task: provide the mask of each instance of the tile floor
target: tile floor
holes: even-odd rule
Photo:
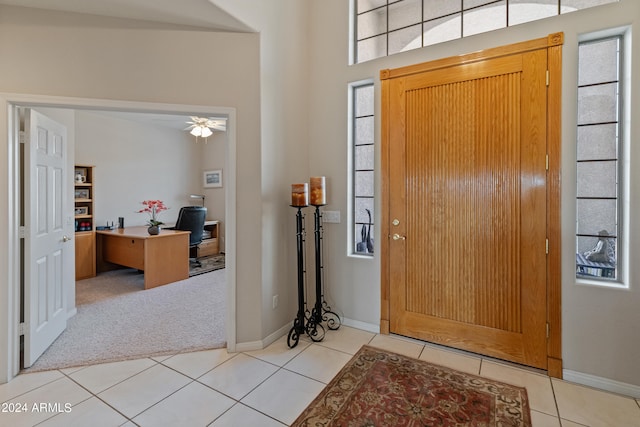
[[[94,426],[257,426],[264,427],[289,425],[364,343],[527,388],[531,406],[534,427],[613,427],[627,427],[640,426],[640,401],[549,378],[539,373],[468,354],[397,337],[379,335],[344,326],[337,331],[327,331],[324,341],[316,344],[302,338],[295,349],[288,349],[285,336],[263,350],[228,355],[225,349],[179,354],[173,356],[135,360],[21,375],[8,384],[0,385],[0,426]],[[23,409],[27,412],[4,412]]]

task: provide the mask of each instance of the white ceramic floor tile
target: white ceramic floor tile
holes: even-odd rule
[[[247,354],[278,366],[283,366],[303,350],[310,345],[310,342],[301,339],[294,348],[289,348],[287,342],[287,336],[285,335],[266,347],[265,349],[245,352]]]
[[[221,364],[209,372],[198,379],[198,381],[237,400],[239,400],[270,376],[279,368],[271,364],[244,354],[238,354],[237,356]]]
[[[191,381],[189,378],[169,368],[160,365],[156,365],[106,390],[98,395],[102,399],[110,405],[129,418],[133,418],[156,403],[183,387]]]
[[[64,377],[10,400],[11,403],[19,403],[24,406],[27,412],[2,413],[0,419],[0,427],[5,427],[33,426],[54,416],[64,412],[70,406],[72,407],[82,401],[88,399],[91,395],[85,390],[66,377]]]
[[[531,410],[531,415],[532,427],[561,427],[560,420],[556,417],[540,412]]]
[[[40,387],[63,377],[63,374],[56,370],[33,373],[26,373],[16,376],[12,381],[0,385],[0,402],[4,402]]]
[[[590,427],[583,424],[575,423],[571,421],[567,420],[561,419],[561,426],[564,427]]]
[[[313,344],[306,349],[288,363],[286,364],[284,368],[309,377],[326,384],[337,374],[352,357],[350,354],[345,353],[315,344]]]
[[[157,364],[152,359],[137,359],[133,360],[107,363],[89,366],[83,369],[74,372],[68,376],[93,393],[97,394]]]
[[[390,335],[376,335],[368,345],[392,352],[415,358],[418,358],[421,353],[424,346],[401,338]]]
[[[77,367],[63,368],[59,371],[66,375],[69,375],[79,370],[84,369],[87,367],[85,366],[75,366]]]
[[[197,382],[193,382],[147,410],[132,420],[141,427],[203,426],[208,425],[237,402]]]
[[[292,423],[298,416],[319,393],[325,387],[322,383],[292,372],[282,369],[277,372],[244,398],[241,402],[255,409],[288,425]]]
[[[174,354],[167,354],[169,355],[154,356],[149,358],[151,359],[158,362],[162,362],[167,359],[174,356]]]
[[[95,397],[90,398],[72,407],[70,412],[57,415],[40,424],[39,427],[60,427],[79,426],[106,427],[119,426],[127,422],[126,418]]]
[[[338,330],[327,330],[325,334],[325,338],[317,344],[353,355],[364,345],[369,343],[375,336],[375,334],[370,332],[360,330],[342,325]]]
[[[481,361],[480,357],[474,357],[463,354],[426,345],[419,357],[420,360],[424,360],[432,363],[479,376]]]
[[[596,390],[588,387],[577,385],[554,379],[553,385],[559,412],[561,418],[594,427],[608,427],[613,426],[640,427],[640,408],[634,399]]]
[[[544,375],[535,373],[522,369],[484,360],[481,367],[480,376],[493,379],[509,384],[526,388],[531,409],[538,411],[557,417],[558,415],[551,383],[550,378]]]
[[[167,359],[162,362],[162,364],[170,367],[194,379],[199,377],[229,359],[237,355],[228,353],[226,348],[220,349],[179,354]]]
[[[238,403],[211,424],[211,427],[228,427],[249,426],[272,427],[283,427],[283,424],[259,412],[240,403]]]

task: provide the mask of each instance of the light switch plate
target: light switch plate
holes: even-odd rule
[[[340,223],[340,211],[324,211],[322,214],[322,218],[324,223]]]

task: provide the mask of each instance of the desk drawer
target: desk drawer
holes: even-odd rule
[[[219,250],[218,239],[216,238],[209,239],[203,240],[199,246],[198,256],[201,257],[218,254]]]
[[[144,270],[144,239],[113,236],[105,236],[103,242],[103,259],[108,262],[142,270]]]

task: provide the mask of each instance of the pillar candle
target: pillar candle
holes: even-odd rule
[[[320,177],[311,177],[310,180],[311,193],[310,194],[310,200],[311,204],[317,206],[326,204],[326,181],[324,176]]]
[[[307,206],[308,204],[309,190],[308,183],[302,183],[298,184],[291,184],[291,195],[292,199],[291,204],[293,206],[300,207]]]

